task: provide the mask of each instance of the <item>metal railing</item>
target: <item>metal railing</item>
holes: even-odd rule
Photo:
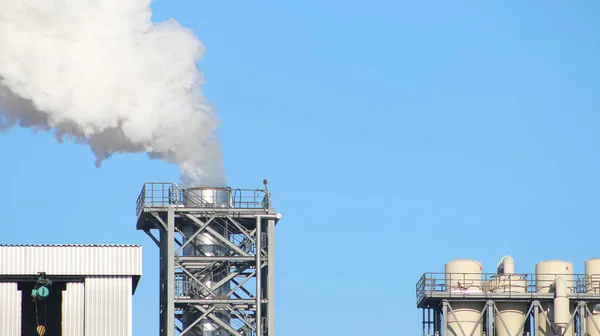
[[[185,278],[186,280],[187,275],[183,274],[176,274],[175,277],[175,283],[174,296],[177,297],[182,297],[186,295],[187,293],[186,283]]]
[[[206,298],[221,299],[229,299],[233,297],[226,294],[231,290],[230,285],[225,284],[217,289],[212,293],[208,291],[207,287],[200,285],[200,283],[207,283],[207,280],[211,280],[212,283],[217,283],[216,279],[222,279],[227,272],[225,269],[213,274],[205,268],[204,270],[194,275],[196,279],[196,281],[186,274],[182,273],[176,273],[175,278],[175,286],[174,297],[179,298],[201,298],[208,299]],[[216,278],[212,278],[213,275]]]
[[[443,293],[449,297],[490,296],[504,295],[508,297],[515,296],[522,296],[523,294],[554,293],[554,278],[559,275],[565,278],[569,292],[575,294],[600,295],[600,275],[572,274],[574,275],[552,274],[525,274],[499,275],[495,273],[424,273],[416,285],[416,296],[417,302],[421,302],[426,296],[436,293]]]
[[[256,189],[245,189],[219,188],[200,190],[196,188],[189,188],[181,184],[165,182],[153,182],[149,183],[145,183],[136,201],[136,214],[139,216],[145,207],[164,207],[172,205],[176,207],[221,208],[260,209],[268,209],[272,207],[271,199],[271,195],[268,190]],[[218,199],[217,204],[213,199]]]

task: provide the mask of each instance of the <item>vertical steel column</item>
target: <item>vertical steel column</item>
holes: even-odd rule
[[[487,335],[492,336],[490,335],[494,335],[494,329],[493,331],[494,325],[494,301],[488,301],[487,304]]]
[[[443,300],[442,305],[442,329],[443,331],[442,336],[448,336],[448,302],[445,300]]]
[[[175,261],[174,252],[174,243],[175,239],[174,235],[175,219],[174,215],[175,209],[171,204],[168,209],[167,218],[167,239],[168,243],[166,251],[166,269],[165,269],[167,277],[165,292],[166,296],[166,310],[165,319],[166,327],[168,331],[166,335],[169,336],[174,336],[175,321],[174,304],[175,273],[175,269],[174,265]]]
[[[421,309],[422,313],[422,332],[423,336],[427,335],[426,334],[426,326],[425,328],[426,322],[426,309]]]
[[[534,301],[534,334],[535,336],[539,336],[539,328],[540,324],[539,313],[539,301]]]
[[[584,301],[579,301],[579,317],[580,335],[582,336],[586,336],[588,335],[587,331],[586,316],[586,302]]]
[[[165,319],[165,315],[163,314],[166,304],[166,298],[164,285],[166,278],[166,268],[167,260],[165,254],[167,247],[167,235],[166,228],[159,228],[159,317],[159,336],[172,336],[167,334],[168,333]]]
[[[440,312],[437,306],[435,309],[434,307],[434,333],[436,336],[440,336],[440,324],[441,326],[440,319]]]
[[[175,224],[174,217],[174,210],[173,206],[169,206],[167,216],[166,228],[160,228],[160,284],[160,336],[174,336],[174,330],[175,326],[174,319],[174,289],[175,285],[174,252],[174,228]]]
[[[267,313],[268,317],[267,336],[275,336],[275,273],[275,220],[269,218],[268,222],[267,233],[267,240],[268,244],[267,249],[268,258],[267,260],[268,264],[267,267],[268,271],[267,278],[267,294],[268,302]]]
[[[262,251],[262,220],[261,216],[257,216],[256,219],[256,332],[258,336],[262,336],[263,332],[262,327]]]

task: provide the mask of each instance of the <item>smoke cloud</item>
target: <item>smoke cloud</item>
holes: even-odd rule
[[[201,90],[204,80],[202,73],[198,71],[197,64],[203,57],[205,48],[191,30],[184,28],[172,20],[156,24],[151,21],[151,0],[0,0],[0,129],[7,129],[16,125],[37,130],[53,131],[58,141],[66,140],[89,145],[96,158],[96,167],[115,153],[147,153],[150,158],[163,160],[179,165],[184,183],[195,186],[220,186],[226,184],[219,142],[215,135],[219,122],[213,107],[205,98]]]

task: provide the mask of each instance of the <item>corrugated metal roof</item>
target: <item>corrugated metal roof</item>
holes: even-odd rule
[[[128,276],[139,277],[142,273],[142,248],[138,245],[57,245],[2,245],[0,249],[0,275],[35,275],[39,272],[45,272],[50,275],[97,276]]]

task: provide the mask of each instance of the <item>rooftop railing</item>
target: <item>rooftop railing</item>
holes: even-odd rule
[[[484,296],[488,297],[502,295],[509,297],[514,296],[522,296],[523,294],[554,293],[554,277],[563,275],[570,293],[596,295],[600,294],[600,274],[596,275],[574,274],[570,275],[558,274],[522,274],[500,275],[493,273],[425,273],[416,284],[416,294],[417,302],[421,302],[426,296],[441,293],[448,297],[462,298],[472,296]]]
[[[137,199],[136,206],[136,214],[139,216],[145,207],[165,207],[169,206],[182,207],[213,208],[265,209],[271,208],[271,195],[268,190],[258,189],[209,188],[189,188],[181,184],[165,182],[154,182],[150,183],[145,183]]]

